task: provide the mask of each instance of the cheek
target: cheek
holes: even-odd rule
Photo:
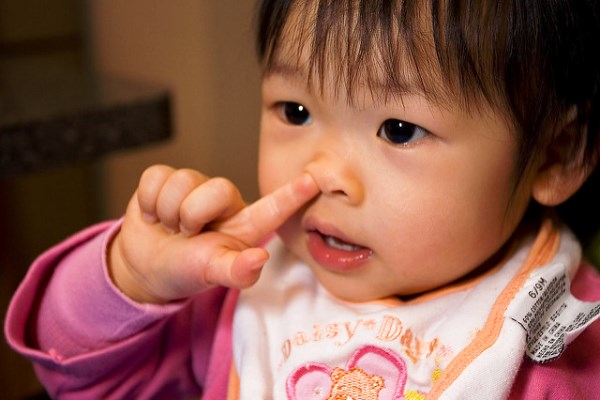
[[[263,131],[260,136],[258,166],[258,176],[259,192],[262,197],[276,189],[280,179],[278,176],[282,171],[276,156],[277,154],[271,143],[267,139]]]
[[[259,148],[258,177],[260,194],[263,196],[271,192],[289,182],[300,175],[303,171],[310,156],[310,148],[308,148],[303,140],[277,128],[273,122],[266,118],[261,129]]]
[[[271,163],[270,163],[261,156],[259,160],[258,174],[258,178],[259,192],[261,197],[273,191],[275,187],[273,176],[272,178],[273,171],[277,167],[270,167]]]
[[[292,180],[302,172],[295,159],[290,156],[290,150],[264,140],[261,144],[259,150],[258,176],[259,190],[262,197],[268,194]]]
[[[456,168],[457,163],[453,163],[454,168],[430,164],[409,177],[402,180],[400,187],[390,189],[394,185],[385,185],[377,191],[380,201],[374,211],[378,216],[378,226],[388,228],[388,237],[400,237],[404,245],[410,244],[410,248],[420,256],[428,257],[434,252],[444,259],[460,257],[461,253],[479,251],[483,253],[494,251],[507,236],[507,232],[514,228],[516,218],[507,216],[509,196],[512,185],[510,174],[504,170],[487,166],[477,169],[469,167]],[[393,223],[389,224],[391,214]]]
[[[458,262],[463,257],[463,265],[467,267],[474,267],[483,262],[502,247],[511,235],[518,223],[526,206],[526,202],[522,198],[517,204],[511,203],[512,179],[510,172],[502,168],[479,169],[480,174],[472,170],[461,174],[462,179],[451,181],[455,185],[446,185],[447,200],[437,203],[438,222],[440,221],[438,234],[446,237],[444,247],[448,257],[452,258]],[[438,236],[437,240],[445,240]]]

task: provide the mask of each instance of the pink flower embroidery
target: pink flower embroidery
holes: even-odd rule
[[[287,394],[288,400],[335,400],[339,399],[372,400],[393,400],[404,399],[403,394],[407,378],[405,362],[393,351],[369,345],[358,349],[352,356],[346,365],[345,369],[331,367],[321,363],[310,363],[298,368],[287,379]]]

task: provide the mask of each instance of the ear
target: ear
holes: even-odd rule
[[[584,146],[578,135],[579,125],[576,120],[576,111],[572,110],[567,121],[562,127],[551,143],[547,146],[545,156],[540,161],[532,187],[532,196],[539,203],[546,206],[555,206],[567,200],[579,189],[593,170],[597,160],[594,159],[592,165],[585,163],[584,154]]]

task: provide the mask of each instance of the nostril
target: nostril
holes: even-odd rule
[[[345,202],[348,202],[354,204],[358,204],[362,202],[363,198],[363,191],[361,183],[354,177],[352,177],[347,174],[342,174],[334,176],[321,176],[321,180],[317,182],[322,194],[327,197],[337,198]]]
[[[345,191],[341,190],[334,190],[330,193],[333,195],[345,196],[347,195]]]

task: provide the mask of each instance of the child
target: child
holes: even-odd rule
[[[10,344],[35,362],[38,374],[52,396],[60,398],[118,398],[377,399],[593,398],[600,392],[600,325],[592,323],[600,312],[600,304],[582,301],[600,300],[600,278],[582,258],[578,241],[550,210],[575,194],[595,167],[599,153],[600,64],[598,58],[600,11],[596,0],[515,1],[288,1],[266,0],[260,4],[258,46],[264,73],[259,173],[261,199],[247,207],[233,184],[222,178],[211,179],[193,170],[151,166],[142,176],[122,221],[99,224],[69,239],[38,258],[14,298],[5,325]]]

